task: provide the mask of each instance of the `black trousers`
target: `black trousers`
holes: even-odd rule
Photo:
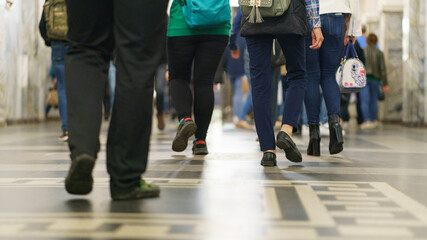
[[[69,29],[68,35],[70,46],[66,56],[66,68],[69,127],[69,145],[72,159],[81,154],[86,153],[96,157],[100,147],[99,136],[102,117],[102,102],[104,97],[110,58],[114,49],[116,56],[117,80],[113,110],[108,136],[107,151],[107,166],[111,179],[111,191],[115,193],[126,193],[138,186],[141,175],[146,169],[151,128],[154,74],[160,58],[160,41],[166,25],[166,16],[167,0],[67,0],[68,21]]]
[[[214,105],[214,98],[213,85],[216,71],[228,42],[228,36],[224,35],[198,35],[194,36],[168,37],[168,54],[170,78],[169,87],[171,98],[179,119],[192,116],[192,108],[194,107],[194,114],[197,130],[195,134],[196,139],[205,140],[212,116]],[[193,76],[194,96],[194,106],[193,105],[193,95],[190,85],[190,81]]]

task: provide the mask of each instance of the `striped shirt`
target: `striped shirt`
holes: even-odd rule
[[[321,24],[319,12],[319,0],[305,0],[306,4],[307,11],[308,15],[308,21],[310,29],[315,28],[321,27]]]

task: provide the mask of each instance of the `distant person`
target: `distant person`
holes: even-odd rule
[[[58,98],[58,104],[62,126],[61,124],[62,135],[60,135],[59,140],[64,142],[68,141],[68,127],[67,104],[66,88],[65,67],[64,59],[68,46],[67,41],[59,36],[54,36],[51,29],[46,26],[49,20],[46,16],[45,9],[42,13],[42,16],[39,23],[39,30],[41,35],[44,40],[46,45],[51,47],[51,57],[55,74],[56,80],[56,86]],[[47,0],[44,2],[46,3],[49,1]],[[62,24],[66,26],[66,23]]]
[[[49,77],[51,77],[52,81],[52,85],[48,90],[48,97],[46,106],[45,111],[45,118],[48,118],[48,115],[52,107],[57,108],[58,108],[57,88],[57,80],[55,75],[54,66],[53,62],[52,61],[51,67],[49,71]],[[55,93],[56,91],[56,95],[55,97]]]
[[[233,58],[230,52],[230,46],[228,46],[225,51],[223,59],[223,66],[232,87],[232,99],[233,117],[237,118],[242,109],[243,101],[243,94],[241,90],[242,79],[245,75],[244,66],[244,61],[243,56],[239,55],[237,59]],[[236,41],[239,47],[243,49],[246,48],[246,44],[245,39],[238,34]]]
[[[378,41],[378,37],[374,34],[369,34],[367,38],[368,48],[367,46],[364,50],[366,61],[367,85],[360,92],[361,110],[362,112],[363,122],[361,125],[361,129],[371,129],[377,127],[378,100],[379,90],[381,87],[386,94],[388,91],[388,84],[385,60],[383,52],[377,49],[376,45]]]
[[[164,119],[165,105],[165,100],[167,96],[168,81],[166,77],[167,77],[168,66],[167,63],[167,40],[166,36],[167,26],[166,22],[164,33],[162,34],[161,49],[160,53],[161,57],[158,64],[157,69],[155,76],[155,80],[156,102],[156,108],[157,112],[156,116],[157,120],[157,128],[160,130],[165,130],[166,124]]]
[[[143,0],[133,1],[111,0],[67,0],[68,24],[68,38],[70,46],[66,56],[67,95],[69,109],[69,146],[71,153],[71,166],[65,182],[66,190],[71,194],[88,194],[92,189],[93,181],[92,172],[100,147],[99,137],[102,118],[102,104],[108,75],[108,71],[113,49],[115,53],[117,73],[114,105],[108,134],[107,147],[107,169],[110,176],[110,192],[113,200],[125,200],[158,197],[160,193],[159,187],[144,181],[140,176],[145,172],[147,164],[151,130],[154,83],[154,76],[160,57],[161,40],[167,18],[166,11],[168,0]]]
[[[367,34],[366,36],[367,32],[366,25],[364,24],[362,24],[362,35],[358,37],[357,36],[357,41],[360,47],[361,48],[363,49],[367,47],[368,46],[367,41]],[[377,43],[375,46],[378,50],[379,48],[378,44]]]
[[[243,57],[244,65],[244,70],[245,74],[248,79],[249,87],[251,83],[250,77],[249,56],[247,49],[246,42],[242,45],[238,44],[237,40],[240,35],[240,29],[241,25],[242,13],[240,7],[238,7],[237,11],[232,23],[232,27],[230,33],[230,38],[229,43],[230,53],[233,58],[236,59]],[[237,115],[237,120],[235,124],[236,127],[242,129],[251,130],[254,128],[245,120],[247,115],[249,114],[253,107],[252,102],[252,95],[251,91],[249,91],[244,102],[240,111]]]

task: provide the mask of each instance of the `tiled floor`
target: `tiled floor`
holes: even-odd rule
[[[427,129],[410,129],[394,126],[385,126],[373,131],[350,130],[346,135],[345,152],[333,157],[327,154],[328,138],[323,138],[322,145],[323,156],[318,158],[304,156],[304,162],[297,165],[285,160],[284,153],[279,153],[279,166],[272,168],[262,168],[259,163],[261,157],[255,133],[236,129],[231,125],[223,125],[215,119],[210,130],[208,142],[210,154],[205,157],[193,157],[189,148],[185,153],[173,153],[170,149],[175,123],[164,132],[153,131],[149,168],[144,178],[160,185],[162,189],[161,197],[157,199],[123,202],[110,201],[108,186],[109,182],[105,167],[105,147],[100,154],[94,173],[96,186],[90,195],[83,197],[70,196],[64,191],[63,180],[70,164],[67,146],[57,141],[59,123],[55,122],[23,126],[16,126],[0,129],[0,239],[222,239],[388,239],[427,239]],[[300,137],[295,140],[305,154],[307,137]],[[105,143],[106,125],[100,140]]]

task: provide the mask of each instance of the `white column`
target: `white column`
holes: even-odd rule
[[[405,0],[403,27],[403,59],[404,63],[403,94],[403,123],[410,125],[418,125],[427,123],[426,118],[427,109],[426,94],[426,83],[427,85],[426,72],[427,66],[425,62],[426,61],[427,51],[426,47],[427,45],[427,29],[426,20],[427,8],[425,0]]]
[[[402,44],[403,34],[402,30],[403,8],[403,2],[386,2],[382,2],[380,8],[380,33],[378,34],[380,37],[379,45],[384,54],[386,61],[388,80],[390,90],[387,95],[385,102],[381,103],[380,106],[379,116],[381,120],[394,121],[401,121],[402,117],[402,98],[403,96],[402,91],[403,85],[402,81],[403,75]]]
[[[39,20],[41,16],[41,11],[44,0],[22,0],[14,1],[14,5],[12,9],[6,11],[4,1],[0,0],[0,103],[0,125],[6,121],[16,121],[40,119],[44,118],[44,108],[46,96],[47,82],[47,75],[50,64],[49,48],[45,47],[41,39],[38,27]]]

